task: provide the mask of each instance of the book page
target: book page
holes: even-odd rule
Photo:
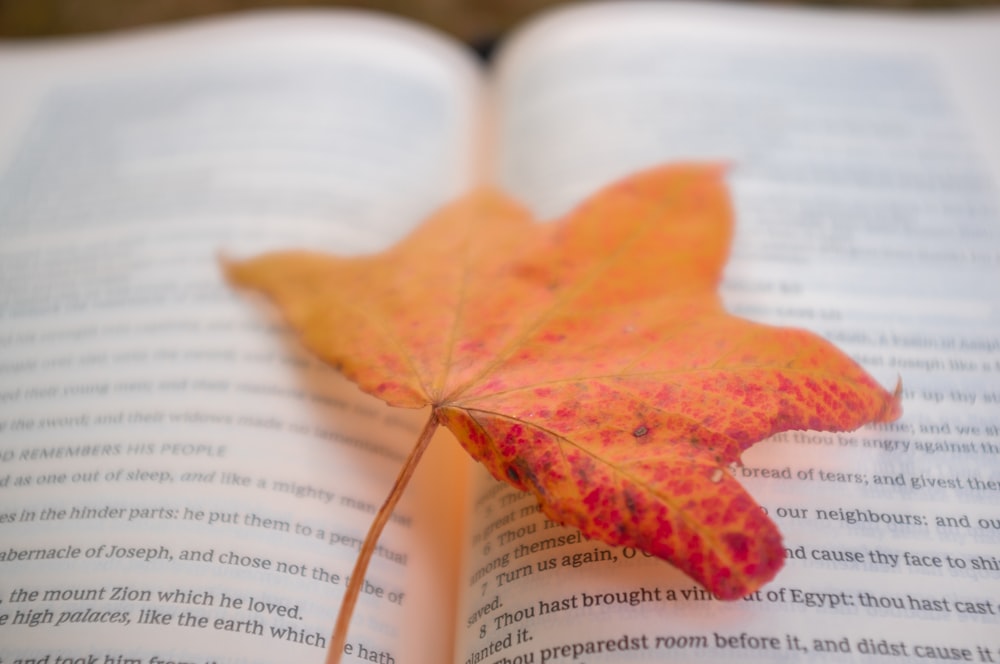
[[[757,321],[809,328],[841,345],[889,389],[902,379],[904,416],[898,421],[849,433],[786,432],[754,446],[732,470],[783,531],[787,562],[774,581],[740,601],[721,602],[666,564],[631,548],[610,548],[544,520],[529,497],[483,476],[472,486],[473,516],[459,617],[458,662],[561,664],[646,661],[932,661],[1000,662],[1000,557],[1000,336],[1000,255],[998,95],[1000,15],[883,17],[702,5],[613,5],[562,12],[527,29],[500,57],[497,179],[545,217],[563,213],[595,187],[661,161],[695,160],[727,161],[737,217],[736,236],[722,291],[729,310]]]
[[[241,257],[266,249],[307,246],[343,253],[371,252],[392,243],[435,207],[469,184],[477,126],[478,65],[462,49],[403,23],[345,13],[257,14],[121,36],[0,47],[0,236],[0,654],[5,662],[323,662],[332,624],[361,543],[428,414],[388,409],[309,357],[264,302],[233,291],[222,281],[218,253]],[[433,445],[379,541],[350,630],[344,661],[440,663],[451,657],[458,516],[443,481],[461,494],[464,486],[448,443]]]

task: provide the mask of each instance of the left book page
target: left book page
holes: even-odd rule
[[[394,242],[440,204],[470,184],[477,134],[479,67],[461,48],[406,24],[352,13],[282,13],[244,16],[130,35],[35,44],[0,44],[0,335],[0,655],[5,662],[320,662],[358,547],[427,414],[386,409],[306,355],[266,306],[230,290],[219,276],[217,253],[241,256],[272,248],[308,246],[343,253],[375,251]],[[450,659],[459,532],[441,480],[462,484],[450,446],[434,445],[383,535],[349,634],[346,661],[438,663]]]

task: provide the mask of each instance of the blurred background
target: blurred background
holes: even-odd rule
[[[97,32],[185,19],[227,12],[268,7],[290,7],[347,6],[380,10],[405,16],[433,26],[471,44],[486,47],[511,26],[542,9],[560,4],[567,4],[567,0],[352,0],[348,1],[304,0],[0,0],[0,37],[33,37]],[[870,6],[904,11],[915,8],[943,9],[1000,4],[1000,0],[828,0],[821,2],[783,4],[820,4],[830,6]]]

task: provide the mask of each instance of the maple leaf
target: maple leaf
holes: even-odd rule
[[[900,414],[899,395],[888,393],[843,353],[813,333],[758,324],[727,314],[716,291],[731,242],[732,213],[720,166],[679,164],[643,172],[603,190],[557,223],[539,224],[521,206],[495,190],[481,189],[444,208],[395,247],[371,257],[341,258],[297,250],[226,264],[229,280],[272,297],[309,348],[370,393],[397,407],[433,407],[422,445],[438,422],[452,431],[464,448],[496,477],[535,495],[547,517],[611,544],[633,546],[668,560],[721,598],[740,598],[774,577],[785,556],[778,529],[726,469],[754,442],[788,429],[849,430],[868,422],[893,420]]]

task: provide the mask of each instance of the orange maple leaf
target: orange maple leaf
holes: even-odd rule
[[[539,225],[517,204],[497,191],[480,190],[446,207],[394,248],[367,258],[340,258],[306,252],[282,252],[226,266],[231,282],[267,293],[280,307],[309,348],[369,392],[398,407],[432,407],[431,424],[441,423],[496,477],[535,494],[546,516],[613,545],[630,545],[666,559],[722,598],[740,598],[774,577],[785,556],[778,529],[726,469],[754,442],[788,429],[849,430],[868,422],[892,420],[900,414],[899,395],[886,392],[846,355],[812,333],[757,324],[726,313],[716,292],[731,240],[731,210],[720,167],[687,164],[643,172],[602,191],[559,222]]]

